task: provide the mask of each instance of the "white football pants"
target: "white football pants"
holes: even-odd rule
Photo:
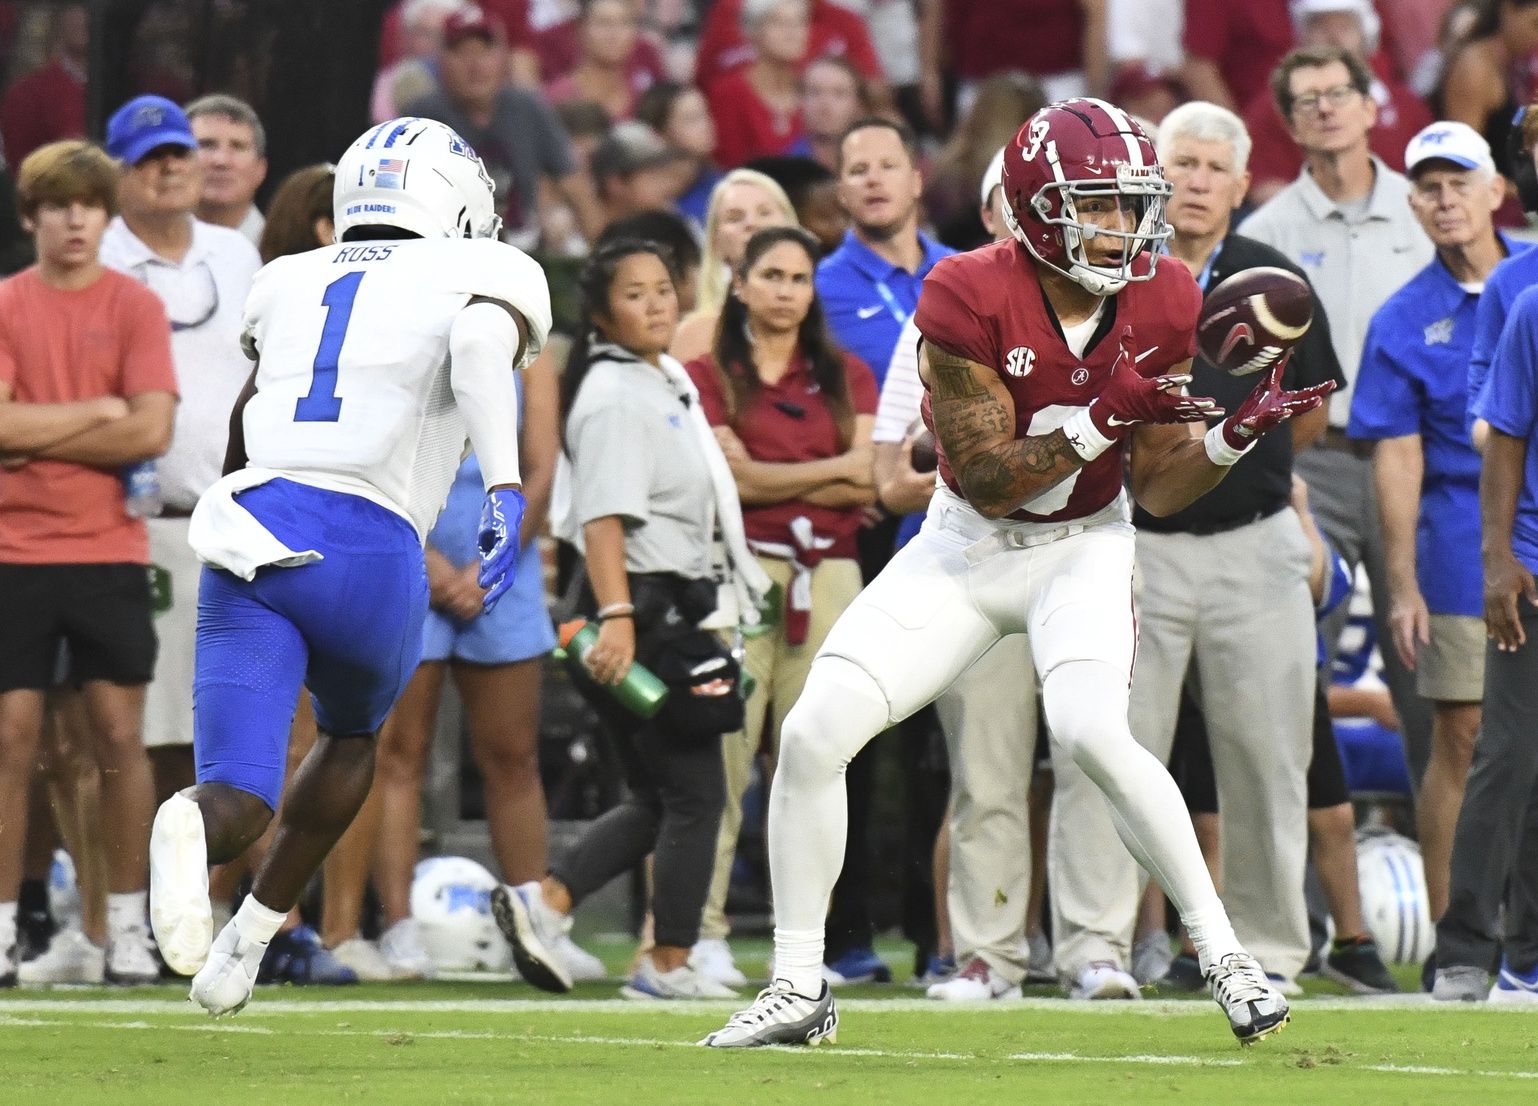
[[[1082,522],[1059,525],[987,520],[943,487],[934,496],[922,530],[845,611],[816,657],[803,694],[783,723],[780,767],[771,792],[768,827],[772,882],[776,906],[776,974],[802,993],[819,993],[823,926],[831,891],[842,865],[848,811],[843,773],[850,759],[875,735],[931,702],[1006,634],[1028,633],[1056,754],[1069,756],[1104,793],[1123,844],[1175,901],[1205,963],[1238,949],[1197,845],[1181,795],[1161,762],[1133,739],[1126,717],[1136,634],[1132,595],[1134,535],[1124,499]],[[1022,671],[1015,685],[1000,687],[1000,695],[1025,698],[1030,677]]]

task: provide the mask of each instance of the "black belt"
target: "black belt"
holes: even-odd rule
[[[160,515],[158,517],[170,519],[180,519],[189,518],[194,510],[190,508],[183,508],[167,504],[162,506]]]
[[[1329,426],[1317,441],[1314,447],[1335,452],[1348,453],[1359,458],[1369,457],[1372,450],[1372,442],[1350,438],[1343,428]]]
[[[1233,531],[1264,520],[1288,508],[1285,504],[1281,506],[1272,507],[1232,518],[1200,520],[1190,524],[1167,529],[1156,526],[1150,526],[1145,523],[1139,526],[1140,530],[1161,534],[1185,534],[1193,536],[1209,536]]]

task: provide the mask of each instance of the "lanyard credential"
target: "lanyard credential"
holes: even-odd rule
[[[906,324],[909,314],[901,306],[884,280],[878,280],[875,285],[877,291],[889,312],[900,325]]]

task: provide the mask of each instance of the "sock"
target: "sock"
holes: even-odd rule
[[[9,949],[15,944],[16,936],[17,902],[13,901],[0,903],[0,957],[4,956]]]
[[[1352,936],[1336,936],[1332,942],[1332,950],[1338,952],[1364,943],[1371,940],[1365,933]]]
[[[111,893],[107,896],[107,917],[109,934],[116,934],[132,928],[143,928],[147,914],[147,890],[133,892]]]
[[[47,882],[42,879],[28,878],[21,881],[18,902],[18,910],[21,915],[30,915],[49,914],[50,910],[47,889]]]
[[[823,965],[824,933],[821,928],[808,930],[788,930],[776,926],[774,933],[774,957],[773,968],[775,979],[787,981],[794,992],[813,998],[820,997],[823,984],[822,969]]]
[[[232,921],[240,935],[247,940],[265,946],[278,931],[287,917],[287,913],[270,909],[258,902],[252,894],[245,897],[235,914]]]
[[[1199,965],[1204,975],[1213,963],[1230,954],[1243,952],[1221,903],[1214,908],[1193,911],[1182,917],[1197,953]]]

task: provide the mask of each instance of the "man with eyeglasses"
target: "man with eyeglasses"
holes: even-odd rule
[[[160,652],[146,702],[144,736],[155,771],[157,802],[193,781],[191,695],[199,563],[187,542],[188,518],[200,495],[221,476],[231,410],[250,369],[240,347],[242,308],[260,261],[254,245],[239,231],[201,221],[194,215],[202,194],[203,173],[198,160],[198,143],[185,113],[175,103],[157,96],[140,96],[123,105],[108,121],[106,150],[124,165],[119,192],[119,212],[103,235],[102,262],[151,288],[165,304],[180,395],[170,449],[157,463],[164,512],[148,524]]]
[[[1369,322],[1382,304],[1433,259],[1434,249],[1411,210],[1409,182],[1371,153],[1369,141],[1378,108],[1369,94],[1372,76],[1360,57],[1336,45],[1301,47],[1286,56],[1272,75],[1272,94],[1306,160],[1301,175],[1245,221],[1238,232],[1275,247],[1302,268],[1329,312],[1332,342],[1347,383],[1329,398],[1329,426],[1316,444],[1296,457],[1295,469],[1310,487],[1312,504],[1322,529],[1354,573],[1357,564],[1366,565],[1379,641],[1389,642],[1390,595],[1370,458],[1345,435],[1352,397]],[[1430,710],[1394,649],[1383,649],[1385,675],[1399,718],[1413,780],[1423,776],[1430,750]],[[1320,627],[1332,662],[1347,612],[1344,604]]]

